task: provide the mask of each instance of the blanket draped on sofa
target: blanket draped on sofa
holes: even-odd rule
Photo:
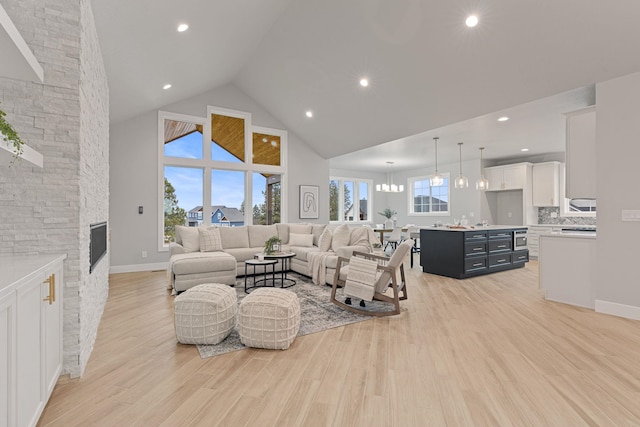
[[[309,276],[311,277],[314,284],[326,284],[326,259],[330,256],[336,253],[332,251],[328,251],[326,252],[317,252],[309,253],[308,258]]]

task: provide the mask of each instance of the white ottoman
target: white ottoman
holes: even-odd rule
[[[191,288],[176,297],[174,301],[174,315],[176,336],[179,342],[185,344],[217,344],[226,338],[235,327],[236,316],[238,308],[236,290],[227,285],[215,283],[198,285]]]
[[[299,330],[300,324],[300,303],[295,293],[285,289],[260,288],[254,290],[241,301],[238,313],[238,330],[241,341],[245,346],[257,348],[272,349],[287,349],[294,340]]]

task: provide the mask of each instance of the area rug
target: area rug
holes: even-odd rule
[[[330,302],[331,287],[324,285],[313,285],[308,277],[294,273],[288,273],[289,277],[295,279],[297,284],[287,289],[297,294],[301,305],[301,323],[298,337],[345,325],[371,319],[374,317],[353,313],[343,309]],[[220,343],[215,345],[196,345],[202,359],[246,348],[240,341],[237,329],[234,330],[228,337]],[[384,311],[391,310],[393,305],[383,302],[375,301],[366,303],[366,310],[377,311]],[[244,277],[240,277],[235,286],[239,302],[247,295],[244,291]],[[341,295],[341,289],[338,289],[337,297]],[[360,301],[354,300],[356,304]]]

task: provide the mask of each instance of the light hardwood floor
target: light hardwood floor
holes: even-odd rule
[[[195,347],[180,345],[174,340],[172,298],[165,289],[165,272],[118,274],[110,276],[110,294],[94,350],[82,379],[61,378],[39,424],[45,426],[193,426],[426,426],[640,426],[640,322],[609,316],[567,305],[545,301],[538,289],[538,264],[532,260],[526,268],[460,281],[421,273],[418,261],[409,273],[408,298],[399,317],[378,318],[298,338],[287,351],[244,350],[202,360]]]

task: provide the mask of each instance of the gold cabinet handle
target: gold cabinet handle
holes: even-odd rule
[[[49,293],[48,297],[44,298],[43,301],[48,301],[51,306],[56,299],[55,290],[55,274],[51,274],[43,283],[48,283],[49,285]]]

